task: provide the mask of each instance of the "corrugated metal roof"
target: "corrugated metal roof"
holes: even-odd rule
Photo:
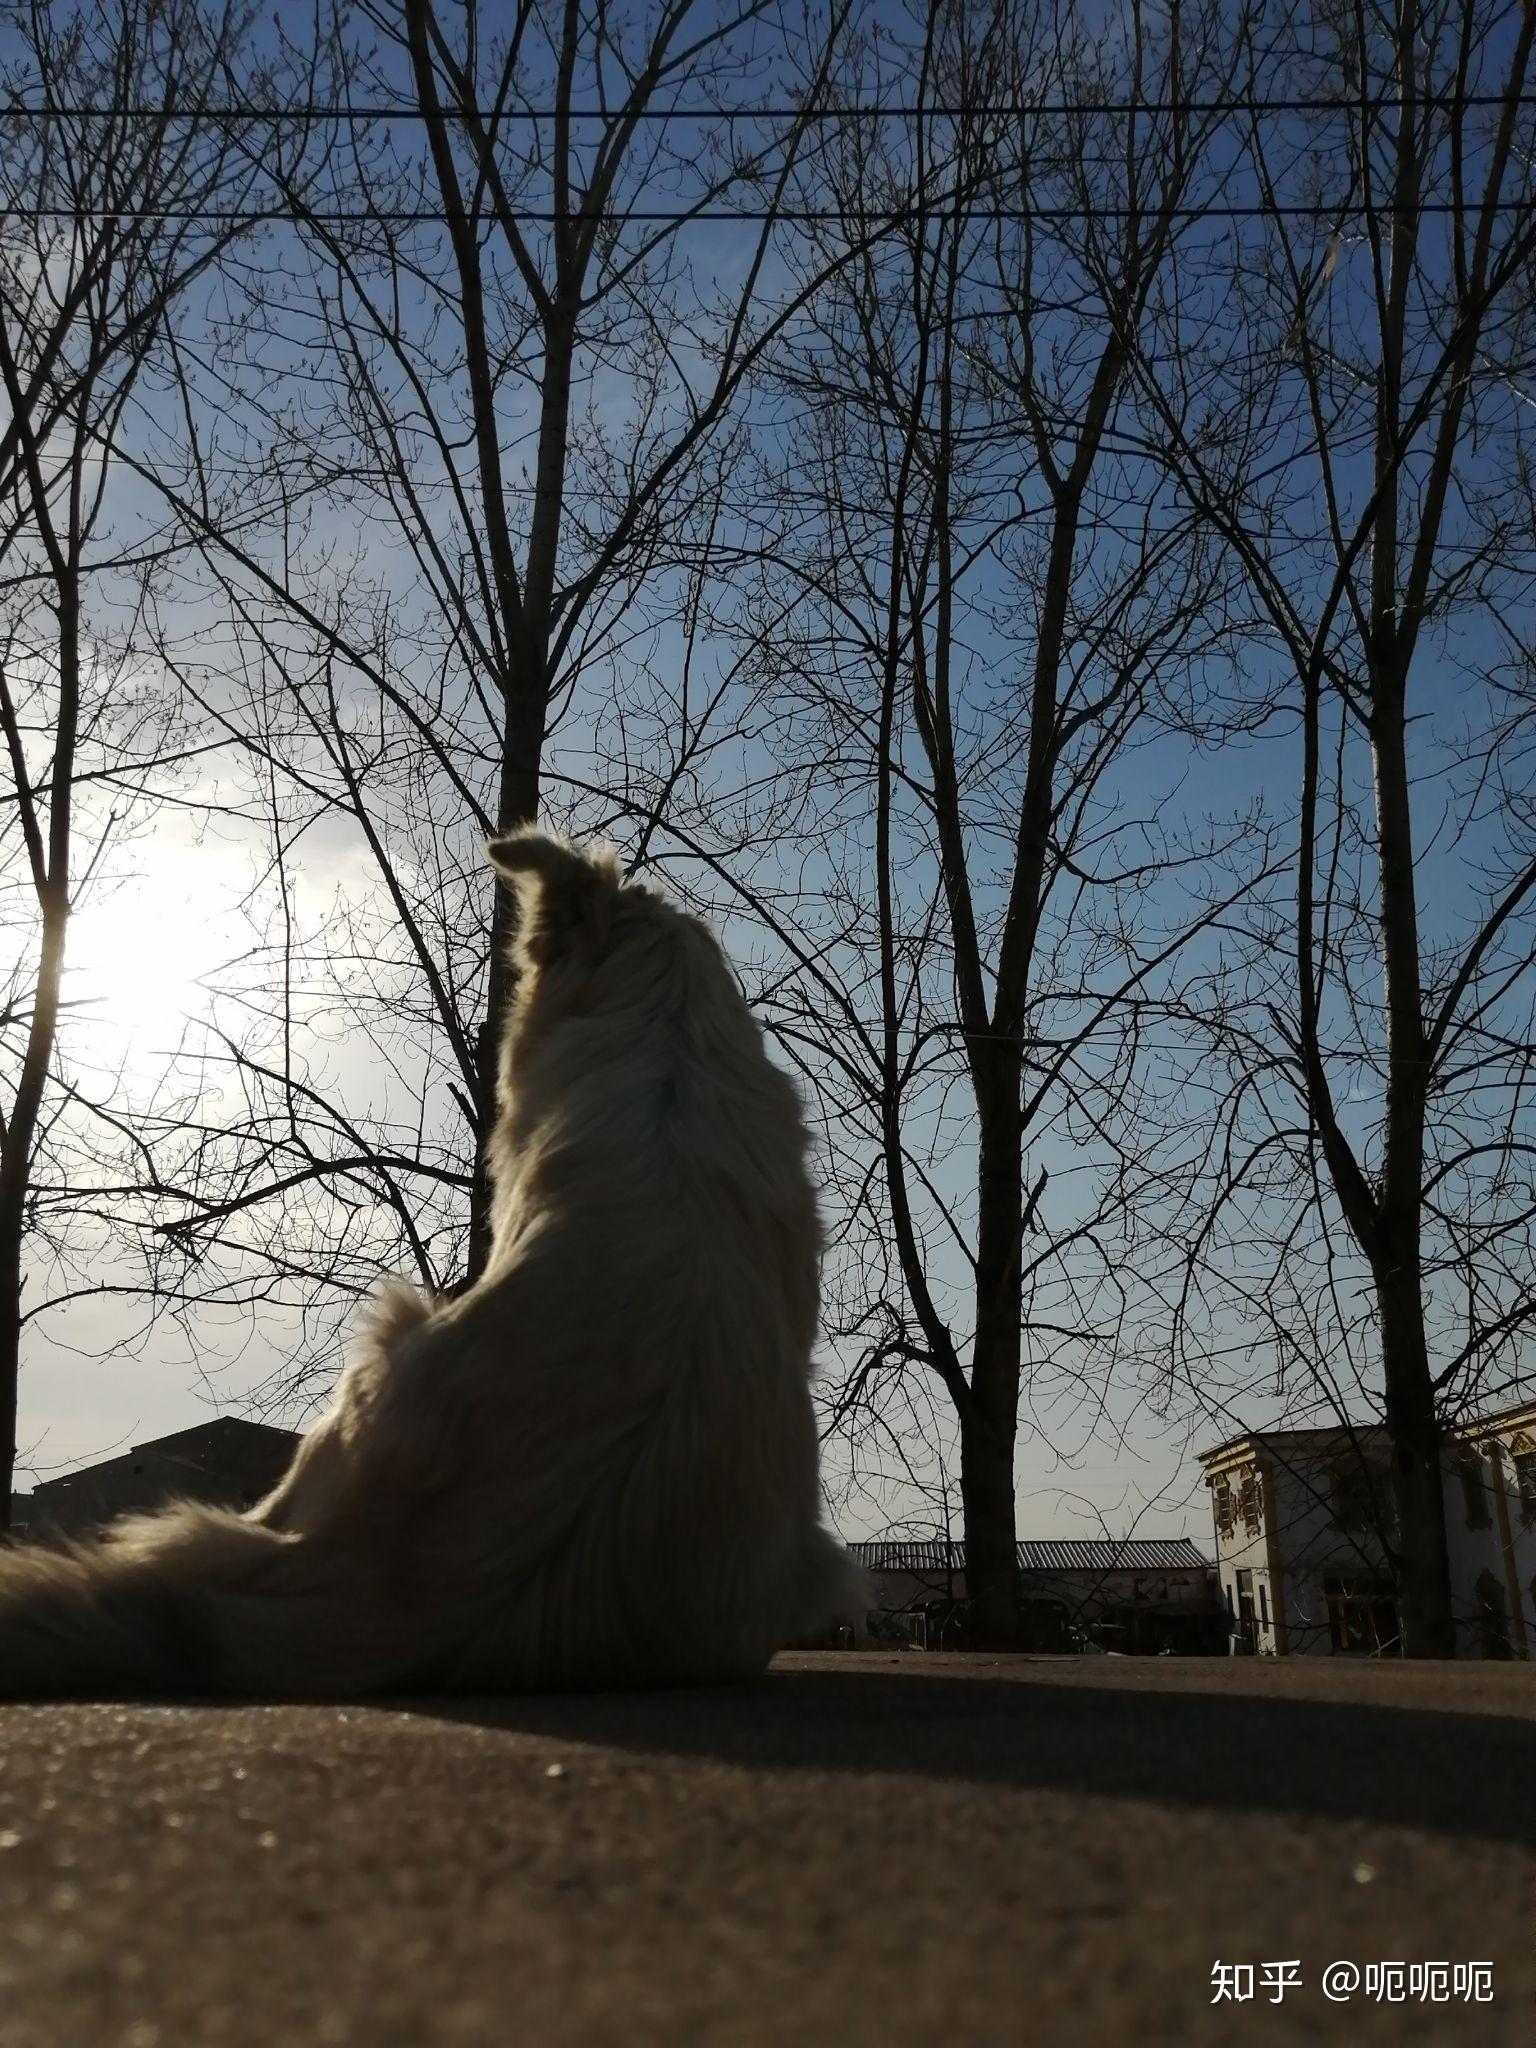
[[[1197,1570],[1209,1568],[1210,1562],[1191,1539],[1130,1538],[1126,1539],[1026,1539],[1016,1545],[1019,1569],[1032,1572]],[[965,1544],[938,1540],[880,1539],[850,1543],[849,1550],[865,1569],[930,1573],[962,1572],[965,1568]]]
[[[1108,1539],[1026,1540],[1016,1545],[1021,1569],[1044,1571],[1075,1570],[1117,1570],[1202,1569],[1209,1562],[1191,1539],[1130,1538],[1117,1541]]]

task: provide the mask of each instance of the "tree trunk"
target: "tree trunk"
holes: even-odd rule
[[[8,1528],[16,1452],[23,1275],[22,1251],[37,1121],[56,1033],[68,903],[65,891],[50,880],[43,890],[43,926],[37,987],[22,1074],[0,1150],[0,1529]],[[67,837],[58,842],[67,860]],[[73,732],[68,735],[72,759]]]
[[[1391,1442],[1398,1523],[1397,1578],[1404,1653],[1415,1657],[1452,1658],[1455,1648],[1441,1470],[1440,1430],[1425,1331],[1420,1250],[1428,1060],[1424,1023],[1411,798],[1406,749],[1406,663],[1387,620],[1391,586],[1377,594],[1377,644],[1390,643],[1393,655],[1378,661],[1372,680],[1371,736],[1375,786],[1383,971],[1387,1018],[1387,1089],[1382,1171],[1373,1265],[1381,1328],[1385,1422]]]
[[[11,1527],[11,1498],[14,1482],[18,1412],[21,1278],[18,1246],[8,1242],[0,1247],[0,1533]]]
[[[1021,1372],[1022,1324],[1020,1253],[1023,1166],[1017,1052],[1009,1043],[988,1047],[991,1066],[980,1133],[976,1286],[977,1316],[970,1383],[972,1412],[964,1419],[961,1434],[961,1478],[965,1525],[967,1588],[974,1648],[1012,1650],[1018,1645],[1018,1573],[1016,1543],[1015,1453]]]
[[[0,1468],[0,1528],[8,1528],[16,1451],[23,1274],[22,1251],[37,1128],[56,1038],[68,916],[73,775],[80,703],[80,591],[77,534],[71,533],[69,561],[59,563],[57,596],[59,697],[51,772],[45,871],[41,854],[34,872],[41,922],[37,981],[22,1068],[0,1143]]]
[[[491,1189],[488,1150],[497,1110],[497,1090],[501,1044],[517,981],[511,958],[516,903],[508,890],[498,885],[494,890],[489,939],[486,1015],[476,1040],[477,1095],[474,1169],[470,1195],[470,1232],[465,1286],[473,1284],[485,1270],[491,1247]],[[539,803],[544,701],[543,689],[526,691],[510,698],[503,736],[503,763],[498,803],[498,830],[505,831],[536,821]]]
[[[971,1648],[1008,1652],[1018,1646],[1018,1572],[1016,1544],[1014,1459],[1016,1426],[1007,1415],[976,1414],[962,1423],[960,1447],[966,1582]]]
[[[1401,603],[1403,391],[1407,323],[1424,168],[1419,149],[1419,10],[1403,5],[1395,20],[1398,120],[1387,294],[1383,307],[1375,441],[1376,508],[1372,531],[1369,616],[1370,739],[1375,783],[1377,873],[1387,1037],[1386,1111],[1380,1190],[1372,1259],[1381,1329],[1385,1421],[1391,1443],[1397,1514],[1397,1583],[1403,1654],[1418,1657],[1452,1657],[1455,1652],[1435,1393],[1428,1358],[1422,1295],[1421,1238],[1428,1073],[1407,738],[1407,689],[1417,630]]]
[[[522,602],[516,613],[504,614],[504,630],[515,655],[507,681],[497,825],[501,832],[537,822],[545,722],[550,691],[555,582],[563,512],[571,382],[577,331],[575,315],[561,298],[545,319],[546,366],[542,383],[538,457]],[[491,1250],[491,1190],[487,1149],[495,1120],[501,1043],[517,980],[510,958],[516,904],[507,889],[496,888],[492,915],[486,1017],[477,1037],[478,1115],[466,1284],[472,1284],[484,1270]],[[499,460],[483,466],[483,484],[488,494],[500,489]],[[494,426],[494,400],[487,392],[476,400]]]
[[[1396,1571],[1403,1654],[1422,1658],[1452,1658],[1456,1652],[1443,1490],[1440,1431],[1426,1345],[1417,1257],[1405,1255],[1398,1264],[1377,1271],[1376,1288],[1381,1320],[1386,1424],[1392,1447],[1393,1486],[1397,1515]]]

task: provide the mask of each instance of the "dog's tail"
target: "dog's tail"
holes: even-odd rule
[[[215,1509],[187,1505],[117,1524],[99,1541],[0,1548],[0,1699],[239,1692],[274,1697],[330,1697],[386,1689],[409,1678],[413,1656],[398,1614],[370,1598],[327,1545]]]

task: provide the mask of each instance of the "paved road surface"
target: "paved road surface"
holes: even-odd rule
[[[790,1656],[756,1686],[687,1694],[362,1708],[88,1706],[0,1707],[0,2048],[545,2048],[545,2044],[949,2044],[1303,2041],[1526,2044],[1536,2040],[1536,1668],[1009,1659]],[[1327,2001],[1319,1978],[1332,1962],[1492,1962],[1494,2003]],[[1214,1963],[1299,1962],[1301,1988],[1239,2005],[1210,2003]]]

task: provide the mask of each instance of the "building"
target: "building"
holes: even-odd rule
[[[301,1437],[292,1431],[234,1417],[221,1417],[133,1447],[130,1451],[39,1484],[30,1495],[13,1496],[12,1534],[31,1537],[78,1533],[101,1527],[128,1512],[158,1508],[173,1500],[190,1500],[244,1511],[275,1487],[290,1463]]]
[[[1390,1552],[1394,1524],[1389,1441],[1383,1427],[1271,1431],[1234,1438],[1200,1455],[1212,1502],[1219,1579],[1237,1650],[1260,1654],[1395,1654],[1399,1630]],[[1536,1404],[1523,1404],[1458,1427],[1446,1439],[1444,1474],[1447,1534],[1459,1654],[1502,1658],[1536,1656]]]
[[[1138,1650],[1191,1647],[1220,1605],[1215,1573],[1207,1559],[1189,1539],[1036,1540],[1017,1543],[1025,1640],[1038,1650],[1071,1648],[1073,1629],[1094,1628],[1105,1639]],[[848,1546],[875,1584],[875,1604],[856,1633],[860,1640],[900,1639],[926,1648],[961,1647],[965,1639],[965,1545],[959,1542],[880,1539]]]

